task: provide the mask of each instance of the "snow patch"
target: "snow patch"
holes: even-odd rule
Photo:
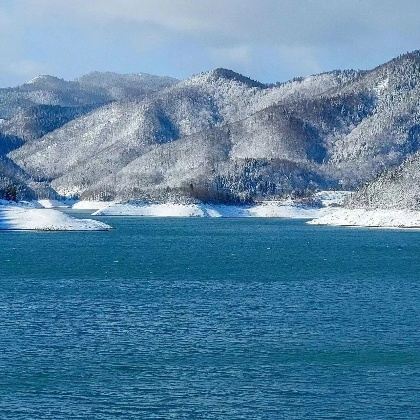
[[[25,83],[26,84],[33,84],[37,83],[41,81],[48,81],[48,80],[53,77],[46,75],[38,75],[33,78]]]
[[[40,205],[38,206],[47,209],[59,208],[57,209],[64,208],[70,208],[80,210],[97,210],[105,208],[114,203],[115,202],[111,202],[82,200],[78,201],[70,198],[68,199],[59,200],[49,199],[40,199],[33,203]]]
[[[389,79],[388,77],[378,83],[374,88],[374,91],[379,95],[385,91],[388,88],[389,84]]]

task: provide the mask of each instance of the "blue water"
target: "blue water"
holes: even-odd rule
[[[420,286],[420,232],[311,227],[300,221],[244,219],[161,219],[111,218],[103,220],[116,227],[112,232],[84,233],[54,233],[4,232],[0,234],[0,418],[14,419],[107,418],[225,418],[229,419],[328,418],[419,418],[420,408]]]

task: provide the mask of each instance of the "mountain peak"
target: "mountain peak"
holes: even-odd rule
[[[24,84],[26,85],[30,85],[45,88],[50,88],[59,87],[65,85],[69,83],[63,79],[53,76],[49,75],[38,75]]]
[[[203,74],[208,76],[208,78],[217,80],[222,79],[232,81],[236,81],[246,85],[250,87],[256,87],[263,88],[267,86],[262,83],[254,80],[241,74],[229,69],[223,68],[217,68]]]
[[[27,82],[25,83],[27,84],[31,84],[41,82],[61,82],[64,80],[55,76],[47,75],[39,75],[35,77]]]

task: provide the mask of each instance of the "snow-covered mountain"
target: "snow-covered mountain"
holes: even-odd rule
[[[60,194],[104,199],[117,198],[152,198],[158,200],[173,198],[198,198],[210,201],[231,201],[307,194],[319,188],[355,188],[375,178],[386,169],[395,167],[418,150],[420,53],[416,51],[399,57],[370,71],[337,71],[296,79],[282,84],[266,85],[226,69],[218,69],[197,75],[183,81],[144,75],[117,75],[110,73],[93,73],[73,82],[46,80],[31,82],[48,85],[76,83],[83,92],[95,92],[90,103],[79,100],[60,104],[66,109],[48,118],[48,107],[27,123],[20,110],[12,113],[7,121],[0,123],[9,137],[9,150],[20,145],[7,156],[37,185],[49,185]],[[24,144],[17,144],[21,138],[32,139]],[[97,101],[101,94],[105,99],[100,106]],[[27,131],[39,133],[31,138]]]
[[[26,142],[35,140],[96,108],[117,100],[122,101],[135,98],[141,100],[150,94],[174,84],[178,81],[172,78],[140,74],[118,75],[120,74],[94,72],[74,81],[68,81],[47,75],[41,75],[18,87],[0,89],[0,195],[4,196],[31,197],[45,193],[45,185],[36,183],[19,167],[6,157],[7,153],[22,146]],[[54,193],[47,187],[48,194]],[[35,187],[35,193],[29,186]],[[38,188],[42,185],[41,192]]]

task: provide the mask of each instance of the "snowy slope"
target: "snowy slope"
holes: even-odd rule
[[[352,198],[350,204],[356,207],[377,208],[420,210],[420,153],[418,152],[410,157],[398,167],[394,169],[386,171],[376,179],[361,188]]]

